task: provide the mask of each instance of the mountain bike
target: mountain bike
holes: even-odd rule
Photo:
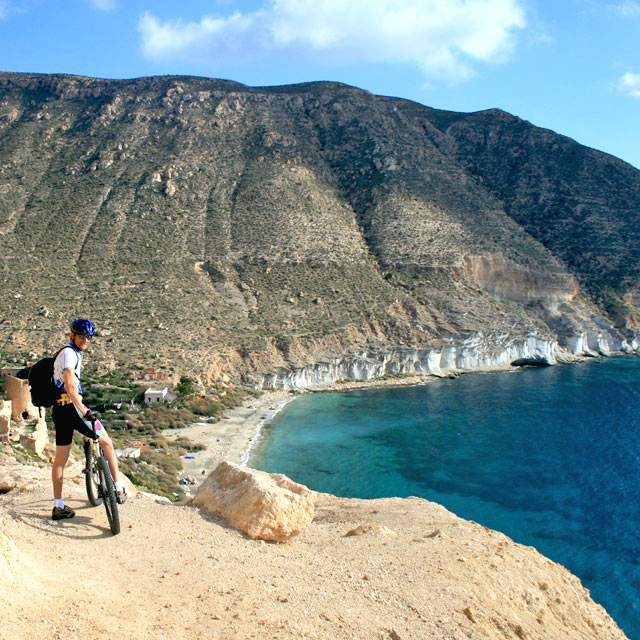
[[[94,507],[104,504],[111,532],[116,536],[120,531],[120,525],[115,485],[108,463],[100,446],[98,440],[85,437],[84,441],[85,463],[84,473],[87,493],[89,501]],[[91,421],[93,425],[95,429],[95,421]]]

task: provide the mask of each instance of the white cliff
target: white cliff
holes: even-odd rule
[[[387,376],[403,375],[444,377],[472,372],[508,370],[515,366],[530,364],[537,365],[550,365],[573,362],[589,357],[637,353],[640,347],[638,338],[626,339],[613,330],[602,329],[598,331],[586,331],[562,341],[533,334],[522,337],[515,337],[508,334],[477,334],[466,339],[444,338],[440,346],[434,348],[416,349],[399,347],[385,351],[375,349],[355,351],[346,355],[313,363],[303,367],[279,367],[272,372],[256,373],[247,381],[257,388],[276,388],[285,390],[329,388],[342,381],[368,381]]]

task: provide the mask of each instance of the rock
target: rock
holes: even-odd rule
[[[11,426],[12,404],[10,400],[0,400],[0,443],[8,443]]]
[[[470,607],[466,607],[462,611],[467,618],[472,622],[475,623],[476,621],[474,614]]]
[[[250,538],[278,542],[283,542],[304,531],[314,517],[316,494],[303,485],[298,484],[281,474],[271,474],[232,464],[222,461],[197,490],[193,503],[211,513],[222,517],[230,524],[243,532]]]
[[[22,465],[9,456],[4,456],[0,455],[0,494],[8,493],[15,490],[19,492],[33,490],[42,486],[46,486],[50,484],[50,471],[37,466]],[[72,473],[70,471],[65,474],[71,477]]]
[[[174,182],[171,180],[167,180],[165,188],[165,195],[169,197],[175,195],[177,189]]]
[[[378,524],[364,524],[366,525],[361,525],[351,530],[344,534],[344,537],[348,537],[370,533],[381,535],[396,535],[396,532],[389,528]]]
[[[38,419],[32,432],[20,434],[20,444],[26,449],[33,452],[42,457],[45,447],[48,442],[48,431],[44,416]]]

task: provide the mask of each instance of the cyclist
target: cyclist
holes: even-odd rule
[[[74,429],[91,439],[95,435],[89,424],[100,416],[84,405],[82,399],[82,389],[80,379],[83,353],[96,333],[95,326],[87,319],[80,318],[72,321],[70,341],[59,353],[54,362],[54,381],[61,392],[60,397],[54,405],[52,415],[56,433],[56,453],[52,471],[54,502],[52,520],[61,520],[75,517],[75,512],[63,503],[62,494],[64,468],[68,460]],[[117,458],[112,441],[101,423],[96,422],[96,433],[107,460],[115,483],[117,500],[121,504],[126,501],[126,491],[118,470]]]

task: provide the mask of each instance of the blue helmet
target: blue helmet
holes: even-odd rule
[[[75,320],[71,324],[71,331],[76,334],[82,334],[91,336],[95,335],[96,331],[94,324],[90,320],[80,318]]]

